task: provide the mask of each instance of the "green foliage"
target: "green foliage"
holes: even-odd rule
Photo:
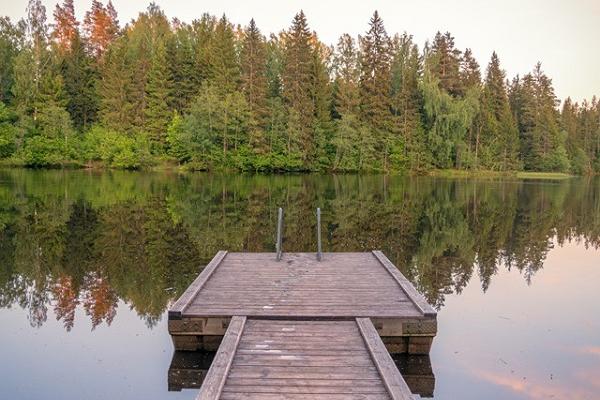
[[[189,113],[182,122],[175,120],[176,126],[170,125],[173,129],[171,141],[179,146],[183,143],[187,143],[191,151],[191,160],[215,167],[237,168],[242,164],[239,159],[240,153],[248,142],[249,112],[248,105],[243,95],[238,92],[223,94],[215,87],[206,85],[201,90],[200,94],[191,106]]]
[[[146,89],[147,103],[145,110],[145,131],[150,134],[151,145],[153,154],[164,154],[166,142],[167,127],[172,114],[169,108],[171,91],[171,82],[168,69],[166,49],[164,44],[161,40],[155,47],[155,51],[153,55]]]
[[[133,137],[99,126],[95,126],[85,134],[81,146],[82,161],[102,161],[108,166],[116,168],[129,169],[138,169],[150,166],[153,162],[150,153],[150,143],[146,136],[139,134]]]
[[[190,132],[184,129],[184,119],[177,113],[175,113],[167,130],[167,136],[166,140],[167,144],[167,154],[177,160],[178,162],[183,163],[190,161],[192,157],[192,153],[191,144],[192,144]]]
[[[17,129],[14,125],[16,118],[15,113],[10,110],[0,101],[0,159],[9,157],[16,151]]]
[[[464,98],[454,98],[439,87],[439,81],[426,69],[424,78],[421,84],[424,102],[425,119],[428,130],[427,143],[432,152],[434,165],[438,168],[462,168],[462,157],[466,147],[465,140],[467,131],[479,110],[478,91],[473,88],[469,90]]]
[[[77,33],[73,38],[68,52],[63,57],[61,68],[67,100],[66,107],[76,128],[80,130],[84,130],[91,126],[95,121],[97,116],[98,100],[98,95],[96,91],[96,87],[98,76],[97,70],[93,64],[93,59],[85,50],[85,43]]]
[[[57,138],[50,138],[38,135],[26,139],[23,147],[20,151],[18,155],[25,165],[31,167],[56,167],[62,165],[67,157],[68,152],[66,147],[66,143],[62,140]]]
[[[114,7],[94,0],[80,25],[71,0],[55,7],[53,23],[49,23],[41,0],[30,0],[27,19],[14,25],[8,18],[0,18],[0,101],[16,114],[0,122],[0,156],[33,166],[64,165],[78,160],[118,168],[143,168],[160,159],[174,159],[186,169],[260,171],[373,171],[418,173],[434,168],[555,171],[585,173],[600,173],[600,108],[598,99],[575,104],[567,100],[560,113],[552,82],[537,65],[532,72],[508,85],[497,55],[493,54],[483,80],[479,65],[470,49],[459,50],[451,33],[437,33],[421,52],[409,34],[389,36],[377,11],[370,20],[368,31],[356,39],[344,33],[334,48],[321,42],[302,11],[295,15],[289,29],[264,37],[253,19],[245,29],[233,23],[224,15],[219,18],[206,14],[189,23],[169,19],[154,2],[121,30]]]

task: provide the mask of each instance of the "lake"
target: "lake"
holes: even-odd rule
[[[439,327],[430,357],[397,357],[397,363],[414,392],[437,399],[600,399],[600,180],[589,178],[551,180],[419,178],[345,175],[262,176],[120,172],[0,170],[0,397],[8,399],[194,399],[199,382],[194,377],[209,366],[211,354],[174,354],[167,328],[166,308],[180,295],[218,250],[245,251],[274,251],[277,207],[285,208],[284,251],[316,251],[314,208],[322,208],[324,251],[366,251],[380,248],[438,310]]]

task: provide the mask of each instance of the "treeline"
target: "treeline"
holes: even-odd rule
[[[113,321],[120,300],[138,312],[150,326],[157,322],[171,300],[179,296],[218,250],[259,252],[274,251],[278,205],[285,208],[284,251],[314,251],[317,247],[315,208],[321,206],[324,251],[371,251],[375,246],[381,249],[437,308],[442,308],[447,294],[460,293],[470,281],[485,291],[494,284],[494,275],[505,269],[520,273],[528,283],[535,285],[536,274],[543,268],[547,254],[555,245],[575,241],[596,249],[600,248],[600,181],[571,179],[548,185],[522,181],[466,180],[349,175],[251,176],[208,174],[144,174],[119,171],[104,173],[8,170],[0,173],[0,308],[17,304],[28,310],[31,325],[42,326],[51,308],[68,330],[73,326],[77,308],[90,317],[93,326]]]
[[[302,10],[297,14],[288,30],[265,37],[252,19],[245,28],[207,14],[189,23],[168,19],[155,3],[133,20],[121,27],[114,6],[94,0],[83,21],[76,20],[72,0],[66,0],[53,11],[54,23],[49,24],[41,0],[29,0],[27,19],[14,23],[7,18],[0,19],[0,157],[11,163],[39,167],[69,164],[86,165],[100,164],[120,168],[139,168],[171,160],[192,169],[230,169],[246,171],[421,171],[436,168],[556,171],[582,174],[600,172],[600,103],[596,98],[578,104],[566,99],[561,108],[549,78],[538,63],[530,73],[508,80],[495,52],[485,68],[481,68],[470,49],[458,50],[450,33],[438,33],[420,49],[409,34],[389,35],[377,11],[369,21],[369,30],[357,39],[344,33],[335,46],[326,46],[311,29]]]

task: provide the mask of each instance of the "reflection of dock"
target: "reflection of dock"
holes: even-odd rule
[[[317,257],[310,253],[287,253],[282,256],[271,253],[235,253],[219,252],[169,311],[169,330],[177,350],[219,349],[201,391],[200,398],[282,398],[304,398],[308,395],[331,394],[338,398],[411,398],[410,391],[388,353],[428,354],[437,329],[436,313],[388,259],[379,251],[368,253],[326,253]]]
[[[183,351],[175,351],[168,372],[168,385],[169,391],[180,391],[183,389],[198,389],[200,388],[209,369],[216,352],[211,352],[199,351],[195,352]],[[398,368],[412,393],[419,395],[424,398],[433,397],[435,385],[435,377],[431,365],[429,355],[419,355],[395,354],[392,358],[397,368]]]
[[[215,356],[215,352],[209,352],[201,351],[197,352],[179,351],[175,351],[168,372],[168,391],[180,391],[183,389],[195,389],[200,388]]]

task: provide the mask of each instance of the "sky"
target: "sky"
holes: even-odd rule
[[[368,30],[368,22],[374,10],[378,10],[389,34],[406,32],[413,35],[420,47],[438,31],[450,31],[459,49],[471,48],[484,71],[493,51],[497,52],[509,78],[529,72],[538,61],[542,62],[543,70],[552,78],[557,96],[562,100],[568,96],[577,101],[600,94],[600,0],[424,0],[420,1],[394,0],[357,1],[345,0],[306,0],[302,1],[264,0],[239,1],[229,0],[155,0],[169,18],[175,17],[187,22],[199,17],[204,12],[219,16],[225,13],[232,23],[245,25],[253,17],[264,34],[275,33],[288,28],[295,13],[303,8],[310,26],[326,44],[335,44],[342,32],[356,36]],[[121,25],[129,21],[146,8],[149,2],[138,0],[113,0]],[[0,13],[18,19],[25,16],[27,0],[1,0]],[[91,0],[75,0],[76,13],[80,20],[91,5]],[[43,0],[50,17],[57,0]]]

